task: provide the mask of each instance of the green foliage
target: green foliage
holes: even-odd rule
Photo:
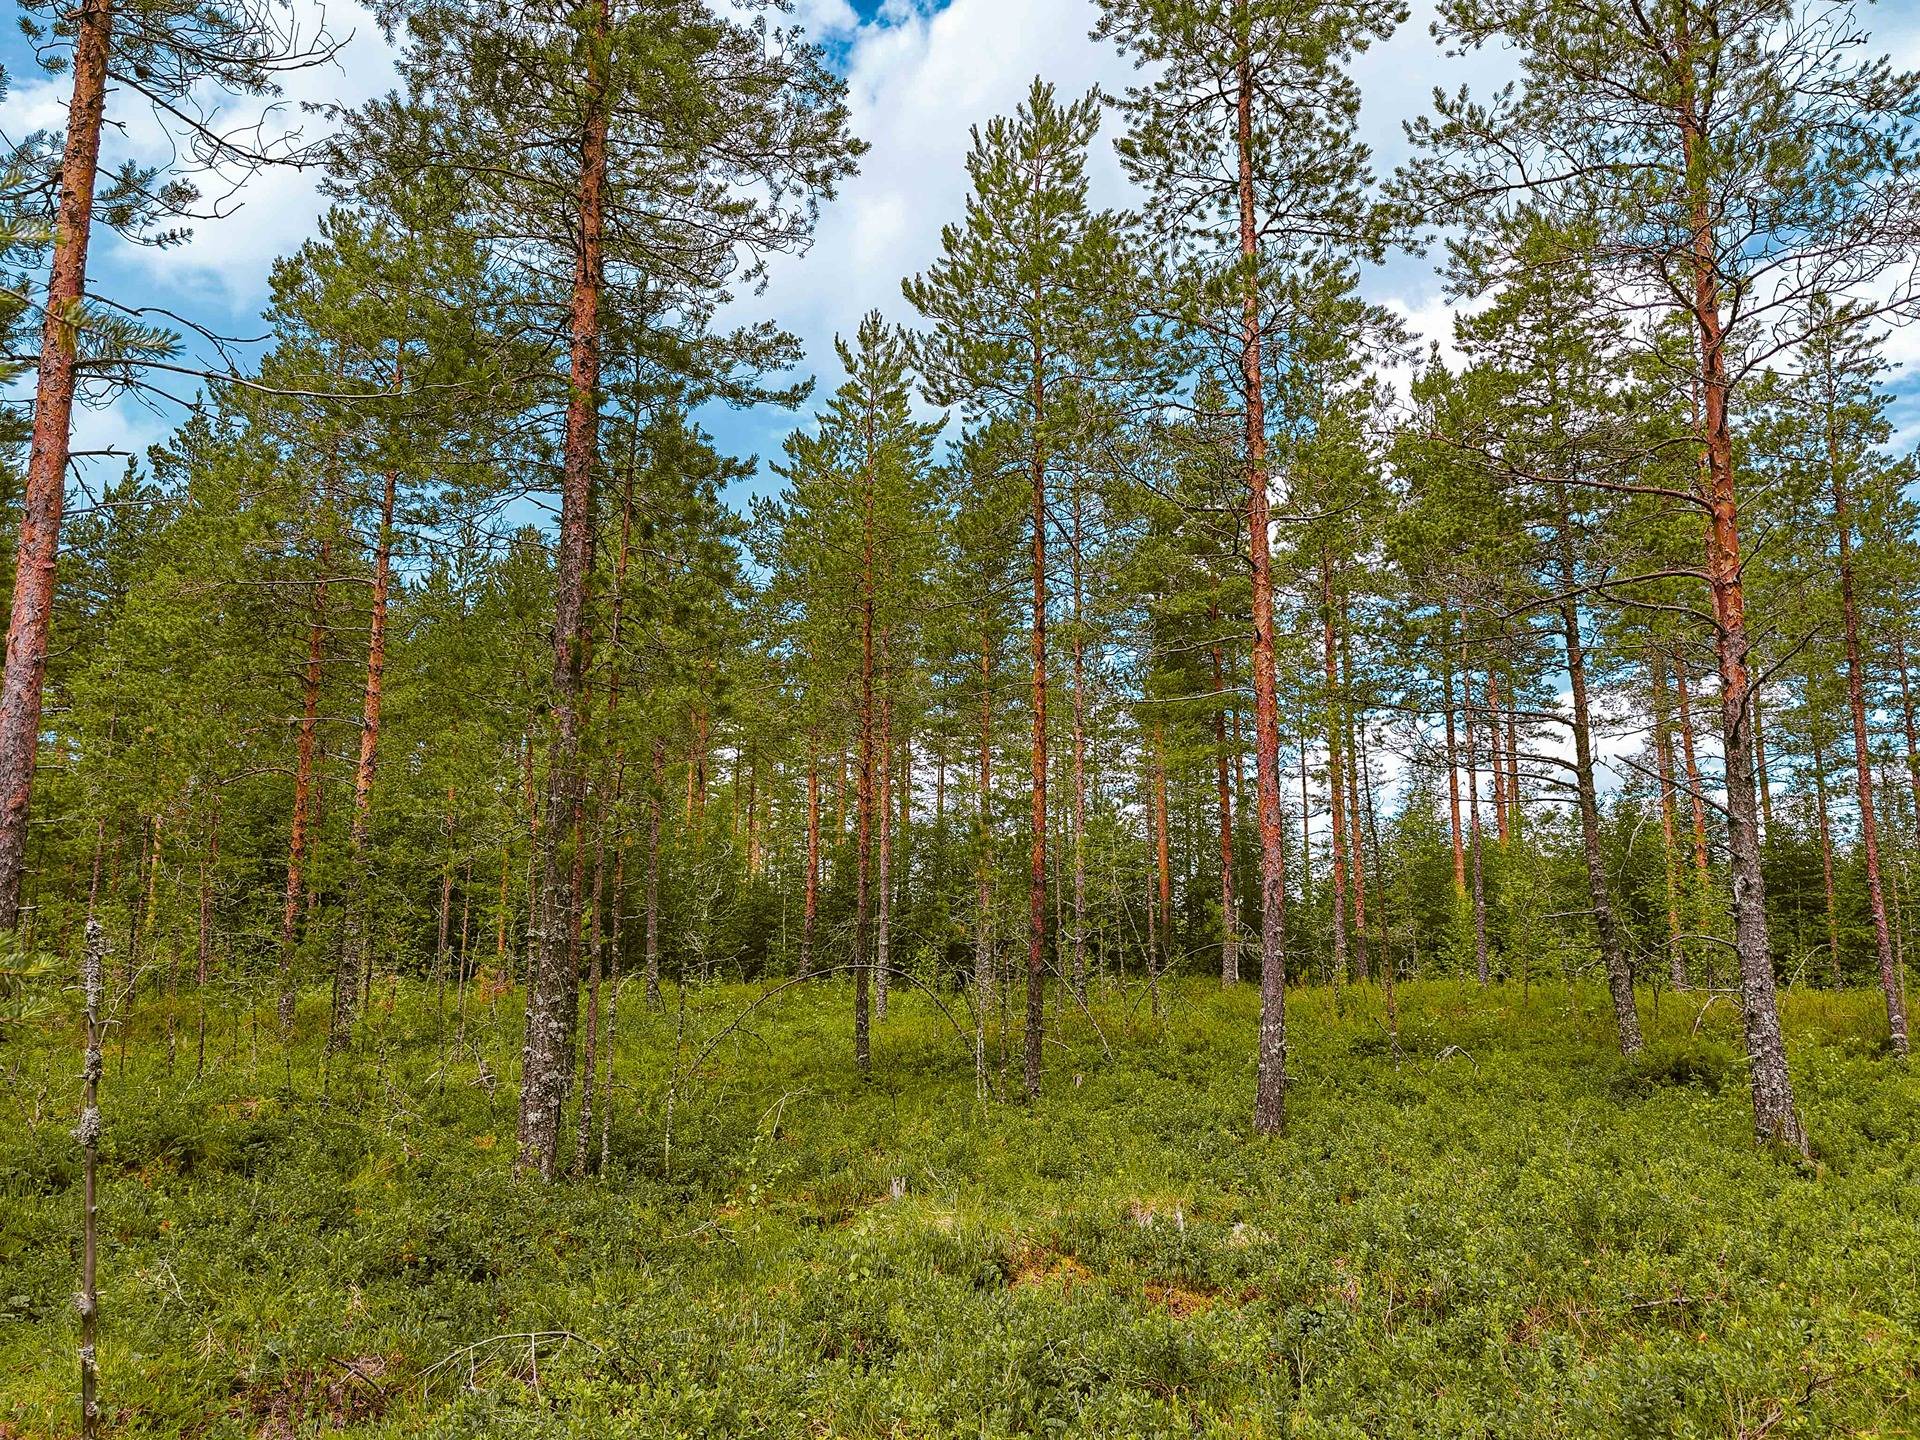
[[[1912,1386],[1920,1082],[1878,1058],[1874,997],[1789,994],[1784,1011],[1819,1160],[1802,1170],[1747,1145],[1735,1012],[1699,997],[1645,997],[1649,1052],[1621,1059],[1599,986],[1494,990],[1443,982],[1402,986],[1398,1060],[1374,988],[1293,997],[1295,1100],[1288,1136],[1264,1143],[1246,1133],[1253,993],[1180,985],[1165,1023],[1149,1023],[1128,995],[1097,987],[1093,1006],[1112,1058],[1083,1018],[1063,1013],[1044,1098],[1024,1110],[975,1102],[968,1048],[921,994],[901,994],[876,1036],[875,1080],[856,1083],[835,1040],[847,1000],[837,982],[785,991],[705,1054],[752,993],[731,985],[669,994],[658,1012],[622,996],[612,1172],[578,1186],[546,1187],[508,1173],[516,1009],[469,994],[462,1046],[448,1046],[459,1012],[411,983],[322,1082],[322,997],[310,997],[286,1059],[244,999],[210,1018],[206,1070],[187,1105],[165,1073],[158,1006],[133,1013],[126,1059],[108,1058],[103,1156],[103,1387],[112,1433],[233,1437],[345,1427],[370,1435],[1592,1436],[1900,1433],[1920,1418]],[[77,1163],[65,1113],[74,1036],[52,1026],[11,1052],[19,1117],[1,1139],[0,1423],[33,1438],[69,1433]]]

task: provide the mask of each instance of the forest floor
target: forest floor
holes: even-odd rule
[[[463,1049],[426,986],[383,992],[361,1048],[321,1079],[322,996],[307,996],[291,1054],[272,1041],[270,1000],[211,1020],[197,1079],[198,1010],[182,999],[170,1074],[162,1007],[144,1007],[107,1052],[102,1200],[102,1383],[110,1435],[734,1436],[1883,1436],[1920,1434],[1920,1077],[1886,1059],[1877,993],[1786,997],[1793,1070],[1818,1159],[1802,1167],[1755,1146],[1729,1002],[1647,993],[1648,1055],[1619,1058],[1598,989],[1402,985],[1399,1059],[1393,1056],[1377,988],[1293,993],[1289,1133],[1261,1142],[1249,1130],[1256,994],[1189,981],[1170,988],[1168,1019],[1152,1020],[1138,990],[1096,1000],[1093,1017],[1061,1016],[1037,1104],[980,1103],[971,1050],[926,995],[896,992],[865,1084],[851,1067],[849,990],[837,981],[785,990],[700,1054],[758,992],[731,984],[675,994],[657,1012],[623,996],[609,1174],[549,1187],[511,1175],[518,1014],[509,997],[471,1003]],[[61,1025],[0,1041],[0,1437],[75,1434],[78,1030]]]

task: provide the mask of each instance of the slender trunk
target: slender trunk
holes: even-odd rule
[[[591,32],[584,42],[586,105],[577,175],[578,240],[570,310],[569,392],[563,457],[551,695],[552,734],[546,802],[546,844],[540,941],[528,998],[517,1141],[517,1167],[550,1180],[556,1175],[560,1124],[572,1075],[573,1023],[578,984],[572,945],[580,899],[575,881],[577,867],[564,852],[570,820],[579,810],[582,787],[579,758],[581,702],[587,664],[586,603],[592,548],[592,485],[598,447],[601,334],[599,308],[604,280],[602,246],[607,165],[608,103],[605,53],[611,25],[609,0],[597,0],[588,13]]]
[[[1618,934],[1601,840],[1581,614],[1577,599],[1577,577],[1566,485],[1555,486],[1558,509],[1557,548],[1562,598],[1561,611],[1565,659],[1570,681],[1577,795],[1590,900],[1604,970],[1612,999],[1618,1042],[1624,1054],[1632,1055],[1644,1048],[1630,967]]]
[[[1904,633],[1896,631],[1894,638],[1895,653],[1899,676],[1907,771],[1913,796],[1913,818],[1916,828],[1920,830],[1920,724],[1916,724],[1916,712],[1911,689]]]
[[[1492,777],[1492,794],[1498,843],[1504,848],[1509,841],[1509,824],[1506,785],[1506,759],[1501,743],[1501,708],[1498,681],[1491,661],[1488,662],[1486,678],[1486,700],[1490,737],[1489,747]]]
[[[880,1021],[887,1018],[891,954],[892,849],[893,845],[892,809],[893,740],[891,695],[882,697],[881,707],[877,794],[878,818],[875,960],[875,1014]]]
[[[1348,812],[1348,828],[1353,900],[1355,978],[1362,983],[1370,979],[1370,961],[1367,929],[1365,853],[1359,802],[1356,726],[1352,697],[1353,686],[1349,624],[1344,601],[1341,608],[1341,713],[1343,717],[1346,783],[1345,802]]]
[[[1870,913],[1874,930],[1879,976],[1888,1012],[1891,1045],[1895,1055],[1904,1059],[1910,1054],[1906,1010],[1896,970],[1882,877],[1881,858],[1874,802],[1865,703],[1865,679],[1854,585],[1850,508],[1845,473],[1830,403],[1827,424],[1827,454],[1838,543],[1839,574],[1849,706],[1855,755],[1856,790]]]
[[[295,785],[290,832],[287,873],[279,939],[278,1029],[283,1038],[291,1033],[297,996],[297,982],[294,970],[296,929],[308,841],[309,810],[313,776],[326,622],[327,575],[331,565],[331,543],[324,538],[319,548],[318,575],[311,589],[307,657],[302,683],[302,714],[296,749]]]
[[[1303,715],[1302,728],[1298,738],[1298,772],[1301,803],[1300,822],[1302,845],[1301,859],[1302,913],[1308,917],[1308,938],[1303,940],[1302,964],[1311,971],[1317,961],[1317,949],[1311,940],[1313,904],[1313,851],[1311,833],[1312,808],[1309,784],[1308,741]]]
[[[806,852],[801,946],[798,973],[803,978],[812,971],[818,904],[820,865],[820,820],[818,747],[817,732],[810,728],[808,735],[806,794]]]
[[[1757,690],[1753,693],[1752,718],[1755,771],[1759,795],[1763,838],[1770,838],[1772,834],[1773,818],[1767,757],[1762,724],[1762,708]]]
[[[1252,660],[1255,701],[1257,819],[1262,861],[1261,1011],[1259,1026],[1254,1124],[1260,1134],[1277,1134],[1284,1128],[1286,1071],[1285,990],[1285,855],[1281,824],[1278,766],[1279,738],[1261,334],[1259,254],[1254,200],[1252,107],[1254,79],[1250,57],[1243,45],[1236,73],[1236,151],[1240,258],[1245,270],[1242,310],[1240,368],[1244,396],[1253,635]],[[1245,20],[1245,0],[1236,0],[1235,21]]]
[[[1159,957],[1158,972],[1164,974],[1170,970],[1174,951],[1174,936],[1167,795],[1167,775],[1163,726],[1156,721],[1154,728],[1151,801],[1153,808],[1154,838],[1160,932],[1157,947]]]
[[[197,900],[196,997],[198,1016],[197,1021],[196,1080],[204,1070],[206,1025],[206,990],[210,977],[212,945],[213,874],[218,864],[221,811],[217,796],[208,824],[207,848],[201,864]]]
[[[1466,890],[1466,865],[1462,823],[1455,709],[1454,677],[1450,631],[1450,613],[1444,605],[1441,614],[1442,632],[1441,643],[1446,755],[1454,884],[1457,897],[1464,897]]]
[[[1756,1133],[1804,1155],[1809,1145],[1796,1109],[1780,1023],[1766,916],[1752,767],[1750,674],[1732,442],[1728,419],[1730,381],[1726,359],[1713,217],[1703,179],[1691,179],[1693,319],[1697,328],[1702,381],[1706,495],[1710,516],[1706,546],[1706,567],[1713,605],[1720,687],[1735,938],[1740,967],[1743,1015]],[[1704,141],[1690,91],[1682,100],[1680,122],[1688,176],[1703,178],[1707,170],[1700,153]],[[1690,37],[1683,37],[1682,50],[1689,83],[1693,72]]]
[[[985,1089],[984,1025],[994,998],[995,981],[992,942],[992,851],[991,806],[992,669],[993,651],[990,634],[983,628],[981,634],[981,687],[978,768],[975,942],[974,979],[977,1012],[976,1031],[976,1083],[983,1094]]]
[[[666,748],[664,739],[657,737],[652,741],[644,931],[643,976],[645,999],[650,1006],[657,1007],[662,1003],[659,955],[658,897],[661,863],[661,837],[666,766]]]
[[[82,0],[75,24],[71,87],[37,377],[34,412],[0,696],[0,930],[13,931],[19,926],[32,788],[41,728],[42,699],[78,369],[78,349],[96,179],[98,172],[113,22],[113,0]]]
[[[1221,982],[1226,988],[1238,984],[1239,976],[1237,910],[1234,885],[1233,818],[1227,737],[1227,716],[1222,647],[1217,641],[1211,648],[1214,689],[1217,701],[1214,713],[1214,730],[1220,866],[1219,874],[1222,932],[1221,959]],[[1210,619],[1217,630],[1219,615],[1217,602],[1210,608]]]
[[[1521,709],[1513,681],[1513,653],[1507,651],[1501,667],[1507,678],[1507,827],[1517,842],[1524,830],[1521,813]]]
[[[1684,946],[1681,939],[1679,900],[1679,861],[1676,836],[1675,758],[1672,737],[1665,652],[1655,645],[1649,658],[1654,734],[1654,750],[1659,781],[1663,863],[1667,905],[1667,937],[1670,978],[1675,990],[1689,989]]]
[[[1703,785],[1697,758],[1687,667],[1683,659],[1676,655],[1674,675],[1683,755],[1688,782],[1693,832],[1693,853],[1697,884],[1702,895],[1707,894],[1710,884],[1710,859]]]
[[[595,819],[592,896],[590,926],[587,1024],[581,1066],[581,1093],[571,1170],[575,1178],[583,1178],[588,1172],[601,1034],[606,929],[618,927],[619,877],[615,872],[613,927],[603,925],[602,914],[606,830],[610,817],[618,815],[624,778],[624,733],[617,724],[623,667],[620,659],[625,592],[631,552],[638,423],[629,430],[632,437],[624,466],[619,543],[614,570],[608,630],[608,671],[605,726],[614,739],[611,787],[602,786],[606,797]],[[608,1095],[601,1098],[603,1107],[611,1101]]]
[[[855,778],[856,798],[855,905],[853,939],[854,1009],[854,1051],[857,1070],[864,1076],[870,1072],[869,872],[874,801],[876,729],[875,708],[875,618],[874,481],[870,459],[863,489],[863,528],[860,615],[859,753]]]
[[[1349,978],[1347,918],[1348,900],[1345,800],[1342,775],[1342,703],[1337,662],[1333,569],[1331,552],[1323,549],[1320,564],[1323,653],[1325,685],[1325,738],[1328,751],[1327,772],[1331,837],[1332,899],[1332,961],[1336,984]]]
[[[1072,582],[1073,586],[1072,695],[1072,928],[1071,983],[1076,996],[1084,1006],[1087,994],[1085,829],[1086,825],[1085,730],[1085,688],[1083,619],[1084,591],[1082,567],[1082,499],[1080,486],[1076,481],[1073,492]]]
[[[1038,1095],[1041,1081],[1044,1035],[1044,994],[1046,934],[1045,899],[1047,850],[1046,617],[1046,458],[1039,436],[1046,415],[1046,393],[1039,342],[1032,344],[1031,419],[1035,435],[1030,462],[1032,496],[1031,731],[1030,853],[1029,858],[1029,913],[1024,1051],[1024,1088],[1029,1099]]]
[[[1483,987],[1490,981],[1490,966],[1486,919],[1482,838],[1478,804],[1478,754],[1471,666],[1467,659],[1465,638],[1466,622],[1463,601],[1461,651],[1463,703],[1468,794],[1468,821],[1471,876],[1471,892],[1476,978]]]
[[[1841,970],[1838,947],[1836,893],[1829,814],[1825,759],[1819,731],[1816,726],[1812,741],[1817,832],[1821,850],[1826,926],[1828,940],[1830,981],[1837,989],[1841,983]]]
[[[76,1298],[80,1329],[78,1358],[80,1367],[82,1436],[90,1440],[99,1434],[100,1408],[97,1399],[96,1339],[98,1310],[97,1263],[97,1156],[103,1127],[97,1092],[103,1072],[105,936],[97,917],[88,913],[81,979],[84,999],[85,1049],[83,1064],[83,1102],[76,1134],[82,1148],[82,1286]]]
[[[359,746],[355,773],[354,804],[349,831],[348,881],[350,892],[343,943],[337,960],[328,1047],[330,1054],[344,1048],[350,1038],[357,987],[362,971],[370,971],[371,961],[366,870],[372,796],[382,704],[391,573],[391,556],[397,477],[390,468],[383,476],[368,636],[368,657],[363,691]]]

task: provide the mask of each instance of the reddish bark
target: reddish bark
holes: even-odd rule
[[[1777,994],[1767,927],[1751,758],[1751,682],[1728,401],[1731,384],[1726,357],[1713,212],[1703,179],[1690,179],[1692,304],[1702,382],[1705,501],[1710,512],[1705,565],[1712,598],[1719,672],[1736,952],[1740,963],[1743,1016],[1756,1134],[1805,1155],[1809,1144],[1796,1110],[1777,1007]],[[1688,177],[1706,176],[1705,139],[1692,91],[1694,60],[1691,38],[1683,32],[1679,48],[1686,82],[1676,118]]]
[[[331,563],[331,541],[323,539],[319,548],[318,575],[311,589],[307,655],[302,682],[302,713],[296,752],[295,784],[290,831],[287,873],[279,939],[279,969],[278,1026],[282,1037],[291,1032],[297,995],[294,959],[296,928],[307,851],[309,815],[324,651],[327,578]]]
[[[365,887],[366,844],[370,830],[372,793],[383,698],[387,622],[391,580],[391,556],[397,477],[391,468],[383,476],[369,624],[368,656],[364,687],[352,815],[349,830],[349,882],[355,891],[350,902],[345,937],[337,960],[328,1047],[331,1052],[344,1048],[350,1037],[356,993],[356,974],[371,968],[371,947],[367,927]]]
[[[105,103],[113,11],[112,0],[82,0],[75,30],[71,89],[51,266],[46,294],[34,413],[0,699],[0,928],[10,932],[18,927],[50,625],[56,588],[56,568],[78,367],[79,310],[86,288],[87,259]]]

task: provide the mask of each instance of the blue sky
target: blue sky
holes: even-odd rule
[[[1090,0],[796,0],[796,17],[827,49],[848,80],[855,129],[872,147],[857,176],[825,213],[809,254],[775,262],[765,293],[738,301],[740,319],[774,318],[801,337],[824,388],[839,380],[830,338],[851,329],[869,307],[907,321],[899,280],[926,267],[934,257],[940,225],[961,212],[968,127],[1014,107],[1035,73],[1076,94],[1095,84],[1117,92],[1131,77],[1128,63],[1087,37],[1095,14]],[[94,248],[95,288],[126,302],[164,305],[226,335],[257,335],[270,264],[306,236],[322,206],[310,176],[281,171],[256,178],[231,218],[200,225],[190,244],[170,251],[144,250],[103,235]],[[1356,67],[1364,96],[1362,130],[1384,174],[1406,153],[1400,125],[1423,107],[1435,87],[1484,86],[1503,77],[1500,54],[1446,58],[1428,35],[1431,0],[1419,0],[1407,25]],[[335,34],[353,32],[337,66],[297,76],[288,101],[363,100],[393,85],[391,58],[363,11],[336,3],[326,14]],[[1430,261],[1400,256],[1366,277],[1369,294],[1400,312],[1414,330],[1444,341],[1451,326]],[[64,78],[41,75],[20,38],[0,40],[9,86],[0,121],[9,134],[64,123]],[[180,411],[124,402],[82,419],[76,448],[136,450],[167,435]],[[737,454],[777,455],[783,435],[801,416],[767,409],[751,413],[715,412],[702,417],[724,447]],[[1863,8],[1861,20],[1900,64],[1920,65],[1920,7],[1901,4]],[[1893,355],[1909,367],[1899,383],[1905,440],[1920,439],[1920,326],[1894,339]],[[1107,143],[1112,126],[1096,146],[1092,172],[1097,202],[1119,206],[1131,199]],[[129,129],[111,142],[122,154],[151,155],[152,140],[129,117]],[[313,0],[296,0],[301,13],[318,16]]]

